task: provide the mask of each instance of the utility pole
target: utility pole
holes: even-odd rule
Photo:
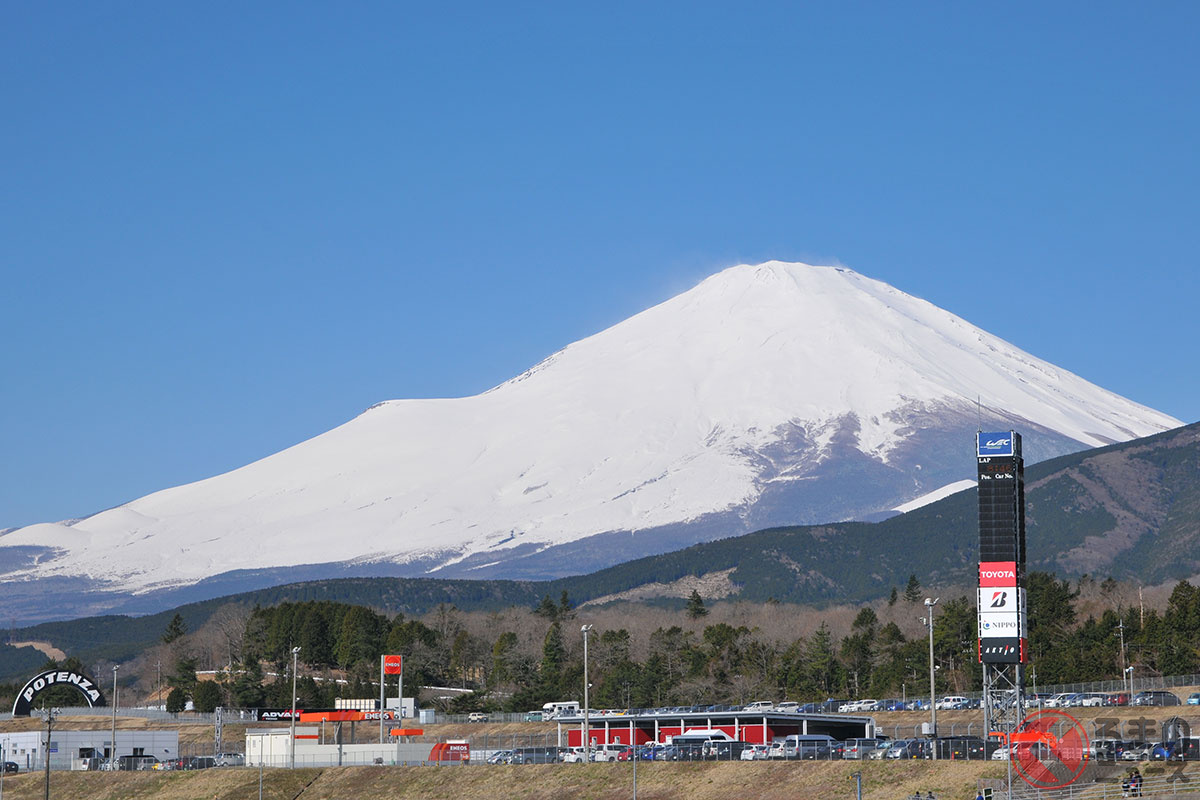
[[[1126,655],[1124,635],[1123,636],[1124,628],[1123,619],[1119,619],[1117,627],[1120,640],[1120,645],[1121,667],[1123,671],[1126,667]]]
[[[162,701],[161,690],[161,659],[156,662],[156,700]],[[165,700],[164,702],[164,711],[165,709]]]
[[[50,753],[52,737],[52,731],[53,723],[59,713],[59,709],[53,708],[48,710],[43,707],[42,714],[46,721],[46,738],[44,743],[43,754],[45,762],[44,781],[44,794],[45,800],[49,800],[50,796]]]

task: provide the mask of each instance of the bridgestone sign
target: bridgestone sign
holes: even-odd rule
[[[60,686],[65,686],[73,688],[83,695],[90,707],[105,706],[106,702],[102,694],[92,679],[80,673],[67,670],[50,670],[35,676],[18,692],[12,713],[14,717],[29,717],[34,707],[34,699],[45,690]]]

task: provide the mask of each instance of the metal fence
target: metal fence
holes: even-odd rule
[[[1128,797],[1157,797],[1179,794],[1188,794],[1200,791],[1200,786],[1181,773],[1143,779],[1136,795],[1122,787],[1120,775],[1107,780],[1083,783],[1077,782],[1056,790],[1037,789],[1018,780],[1014,780],[1011,793],[1012,800],[1117,800]],[[1009,794],[1002,789],[995,792],[996,800],[1007,800]]]

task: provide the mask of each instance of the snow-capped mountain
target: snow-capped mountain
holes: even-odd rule
[[[700,541],[775,525],[871,518],[973,475],[973,431],[1016,428],[1025,436],[1027,462],[1179,427],[1180,421],[1115,395],[1030,355],[939,308],[848,269],[773,262],[727,269],[686,292],[593,336],[569,345],[523,374],[476,397],[389,401],[318,437],[223,475],[158,492],[80,521],[29,526],[0,536],[4,582],[41,580],[128,593],[188,585],[214,578],[223,589],[322,575],[369,574],[517,577],[571,574]]]

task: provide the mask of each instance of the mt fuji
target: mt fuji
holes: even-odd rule
[[[123,596],[203,584],[217,593],[317,576],[370,575],[537,578],[579,573],[652,553],[771,526],[879,518],[973,477],[975,429],[1020,430],[1028,462],[1157,433],[1183,424],[1053,366],[928,303],[849,269],[773,262],[733,267],[708,278],[694,288],[555,353],[526,372],[482,394],[464,398],[386,401],[322,435],[228,473],[155,493],[82,520],[32,525],[0,535],[5,591],[31,582]]]

